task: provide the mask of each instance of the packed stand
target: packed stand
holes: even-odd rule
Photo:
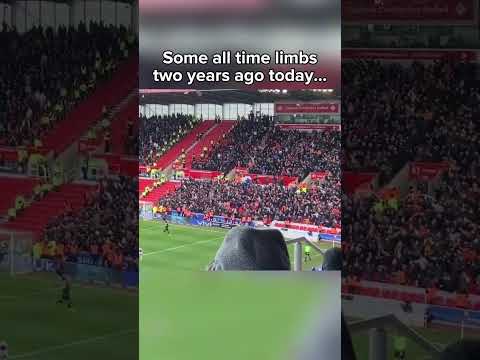
[[[478,214],[480,201],[480,165],[478,149],[479,130],[478,119],[480,115],[480,95],[478,87],[469,80],[475,78],[469,66],[461,63],[451,66],[445,63],[439,63],[431,67],[438,80],[436,89],[423,87],[416,84],[413,93],[425,105],[422,109],[428,131],[423,135],[423,143],[412,150],[412,159],[422,161],[447,162],[450,166],[435,183],[426,184],[421,182],[411,188],[407,196],[390,205],[388,201],[379,199],[375,196],[354,199],[345,196],[343,200],[343,213],[345,224],[352,224],[343,228],[344,274],[362,279],[391,282],[427,288],[434,288],[464,294],[480,294],[480,246]],[[395,121],[391,117],[382,121],[388,127]],[[431,76],[423,78],[425,82],[435,83]]]
[[[139,145],[139,163],[147,165],[152,165],[156,160],[166,152],[195,126],[200,121],[191,115],[178,114],[174,115],[146,117],[144,114],[140,118]]]
[[[286,187],[281,184],[258,185],[250,182],[238,183],[218,180],[210,181],[204,181],[184,180],[180,188],[159,200],[159,206],[167,211],[178,211],[187,216],[191,213],[197,213],[263,221],[267,223],[275,220],[296,222],[333,227],[340,227],[340,187],[336,180],[332,178],[319,185],[303,191],[296,186]]]
[[[457,196],[458,189],[454,184],[461,185],[462,181],[454,175],[445,175],[443,186],[431,197],[415,190],[406,199],[401,201],[398,208],[387,206],[374,197],[353,200],[345,197],[343,203],[344,224],[352,224],[342,229],[343,251],[345,258],[343,270],[345,275],[354,276],[360,279],[389,282],[425,288],[435,288],[452,292],[471,293],[480,294],[480,265],[478,258],[480,251],[480,240],[478,236],[478,222],[474,211],[478,211],[478,192],[475,198],[467,199],[467,192]]]
[[[248,119],[240,120],[233,130],[225,136],[209,155],[206,160],[197,159],[193,164],[194,168],[205,170],[217,170],[227,173],[235,167],[247,168],[250,173],[272,175],[298,176],[303,180],[311,171],[328,171],[338,177],[340,170],[340,159],[341,137],[339,132],[309,132],[281,130],[269,116],[255,117],[251,115]]]
[[[4,23],[0,35],[0,42],[5,45],[0,54],[0,93],[5,94],[0,99],[0,144],[9,146],[32,145],[40,146],[42,137],[57,123],[62,120],[69,111],[92,91],[100,81],[108,79],[122,60],[128,57],[130,52],[136,47],[136,38],[123,27],[118,28],[90,22],[88,29],[82,22],[77,28],[60,26],[55,32],[52,28],[34,27],[26,33],[21,34]]]
[[[55,258],[60,257],[69,262],[78,262],[107,267],[119,270],[129,270],[138,271],[138,179],[122,177],[118,180],[102,180],[96,193],[85,198],[85,207],[77,212],[72,212],[66,203],[65,214],[51,221],[46,229],[43,244],[43,256]],[[52,246],[54,250],[50,252]]]
[[[418,157],[417,150],[427,144],[426,134],[435,129],[434,122],[457,107],[457,103],[463,101],[461,89],[451,84],[466,83],[471,77],[467,65],[461,63],[437,62],[430,64],[414,63],[408,67],[397,64],[384,64],[372,61],[346,62],[342,68],[342,74],[345,84],[342,94],[342,130],[345,155],[345,168],[351,170],[360,170],[379,171],[381,184],[389,181],[405,163]]]

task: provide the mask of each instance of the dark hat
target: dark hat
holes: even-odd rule
[[[215,258],[208,270],[217,271],[237,271],[278,270],[290,270],[290,260],[286,244],[282,234],[279,230],[271,229],[255,229],[244,226],[237,226],[229,231],[225,237],[223,242],[216,254]]]
[[[322,270],[331,271],[341,271],[342,269],[342,250],[339,248],[335,247],[326,251],[323,256],[323,261]]]

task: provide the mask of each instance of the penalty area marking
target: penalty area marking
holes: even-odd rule
[[[12,356],[11,355],[10,359],[27,359],[39,355],[56,351],[65,349],[76,346],[95,342],[104,340],[115,337],[136,333],[138,329],[131,329],[93,337],[88,338],[81,340],[71,342],[60,345],[47,347],[29,352]]]
[[[200,244],[212,242],[225,238],[222,235],[222,237],[210,239],[182,245],[177,246],[161,250],[146,253],[142,256],[147,256],[157,254],[174,251],[182,248],[194,246]]]

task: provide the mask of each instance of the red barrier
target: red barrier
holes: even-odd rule
[[[1,157],[6,161],[17,161],[18,159],[18,154],[16,149],[14,148],[0,148],[0,157]]]
[[[330,228],[328,227],[297,223],[281,222],[278,221],[274,223],[278,227],[280,227],[295,230],[305,231],[318,232],[326,234],[332,234],[337,235],[341,234],[341,228]]]
[[[448,169],[450,165],[445,162],[433,163],[435,162],[410,162],[409,176],[411,180],[421,180],[426,181],[434,179],[444,171]]]
[[[116,154],[104,154],[96,157],[99,159],[103,159],[107,162],[110,175],[111,174],[120,174],[125,176],[138,177],[138,171],[139,167],[138,160],[134,158],[130,157],[126,157]]]
[[[287,186],[294,182],[296,182],[298,178],[297,177],[289,176],[278,176],[264,175],[248,174],[248,176],[250,176],[254,182],[258,184],[265,185],[269,184],[276,183],[280,180],[282,181],[283,185]]]
[[[120,161],[120,171],[122,175],[124,175],[132,177],[137,177],[138,175],[138,161],[136,158],[126,157],[122,157]]]
[[[345,171],[342,175],[342,186],[344,190],[347,194],[351,195],[357,191],[361,187],[370,184],[372,184],[378,173],[356,173],[349,171]]]
[[[244,168],[237,167],[234,169],[237,177],[243,177],[247,176],[251,178],[253,182],[258,184],[265,185],[275,183],[277,183],[280,179],[285,187],[297,181],[299,177],[289,176],[284,176],[262,175],[248,173],[248,169]]]
[[[187,177],[194,179],[214,179],[223,174],[219,171],[209,171],[203,170],[187,169],[185,170],[184,171],[184,176]]]
[[[341,131],[341,125],[337,124],[275,124],[282,130],[286,130],[309,131],[322,131],[326,132],[333,131]]]
[[[311,180],[317,181],[320,180],[324,180],[327,176],[330,173],[328,172],[314,172],[310,174]]]

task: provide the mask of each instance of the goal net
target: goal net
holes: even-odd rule
[[[33,238],[32,234],[27,232],[21,232],[5,230],[0,229],[0,272],[7,272],[12,275],[17,274],[32,272],[33,268],[32,254]]]
[[[152,220],[153,218],[153,204],[150,202],[140,201],[139,204],[139,218],[142,220]]]

